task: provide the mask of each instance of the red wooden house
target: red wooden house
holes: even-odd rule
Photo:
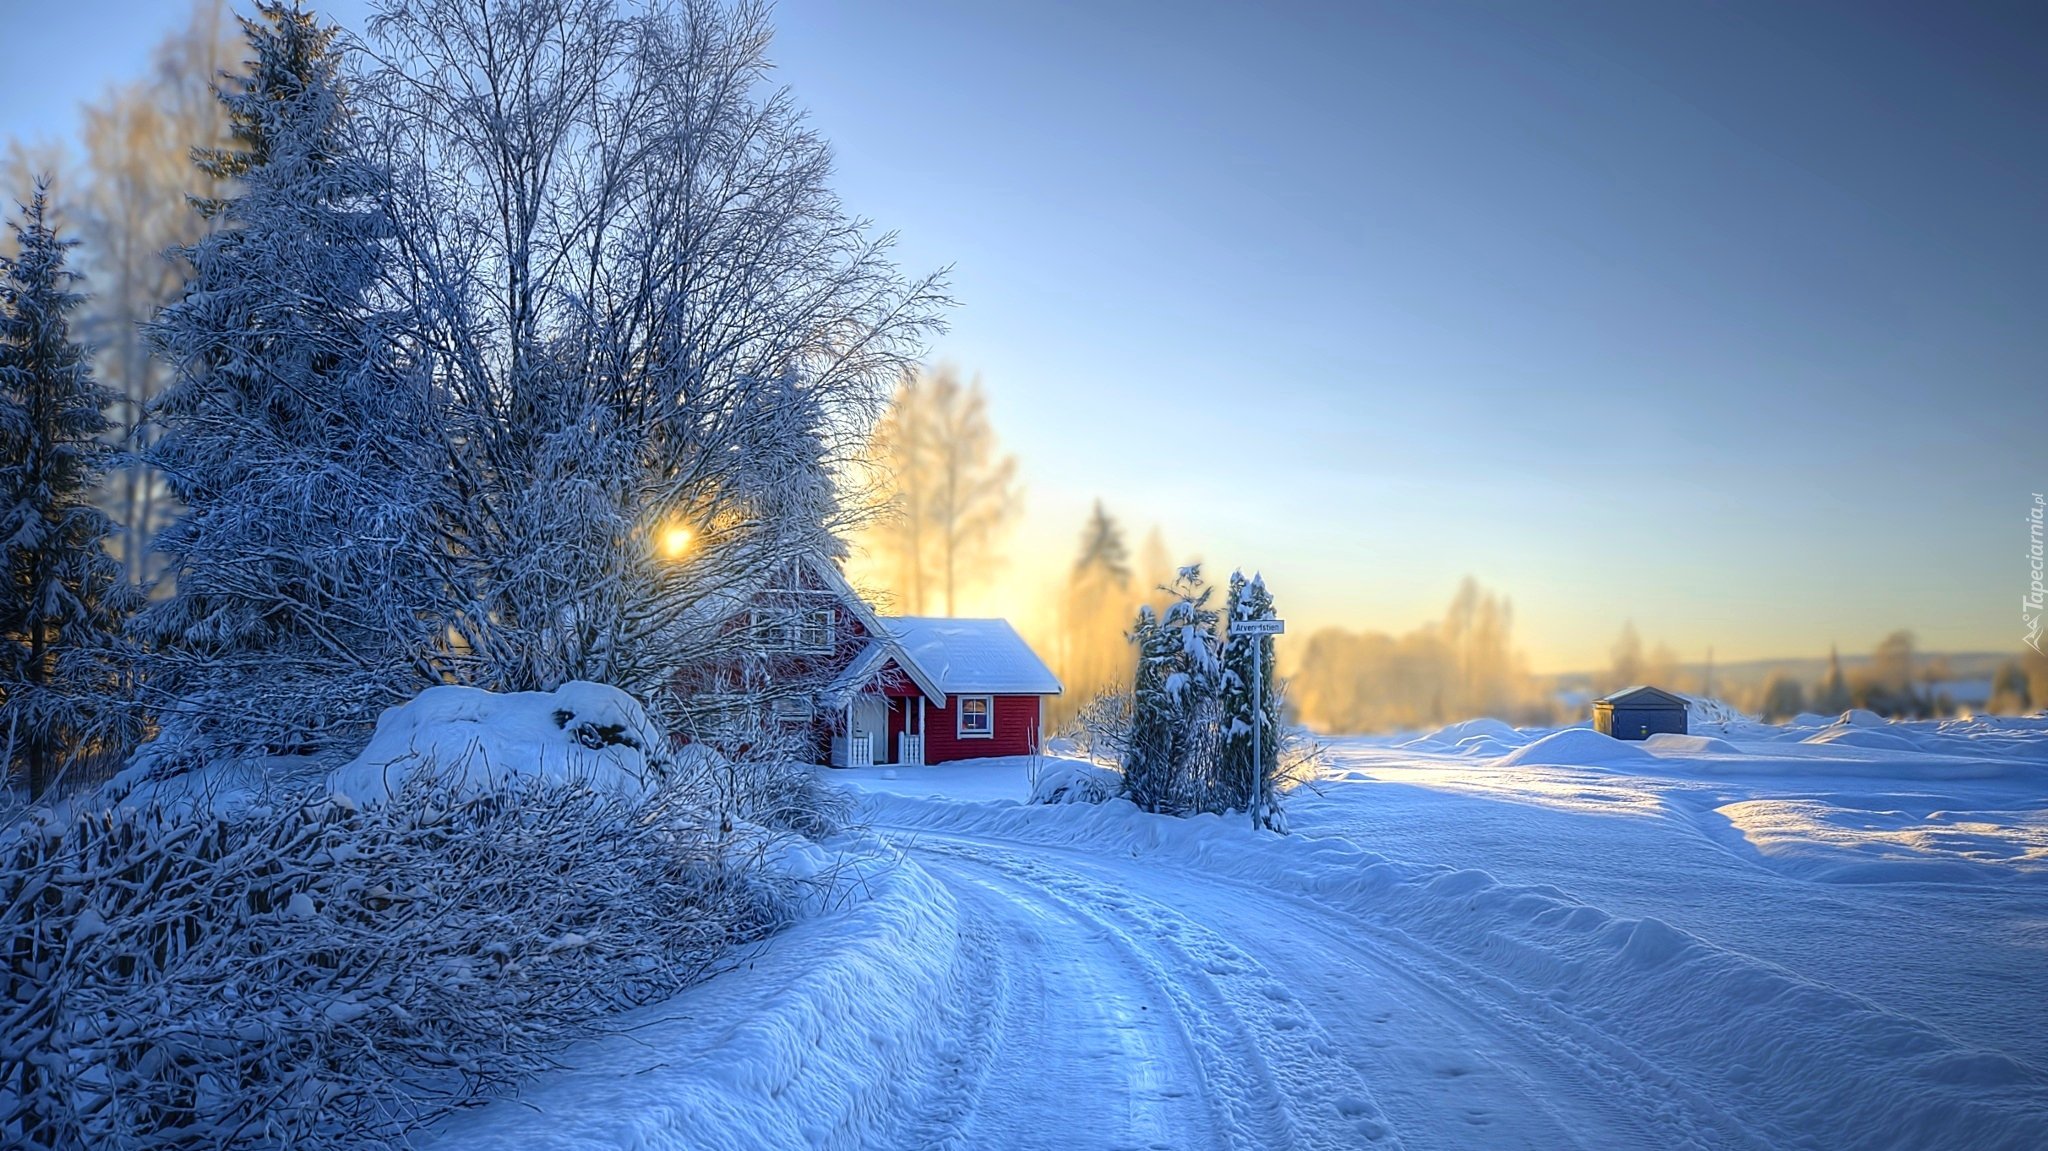
[[[1042,739],[1042,696],[1061,694],[1061,683],[1005,620],[877,616],[828,559],[802,562],[754,596],[726,627],[735,654],[731,660],[675,684],[687,728],[679,737],[735,746],[771,736],[834,766],[939,763],[963,759],[1036,753]]]

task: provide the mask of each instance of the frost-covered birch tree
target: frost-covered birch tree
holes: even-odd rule
[[[677,665],[712,650],[734,598],[803,552],[835,554],[845,516],[830,481],[835,466],[856,456],[888,385],[912,362],[944,303],[936,279],[906,280],[888,259],[889,238],[847,214],[829,188],[830,153],[785,92],[768,85],[766,6],[600,0],[385,0],[371,22],[374,62],[363,89],[380,159],[394,175],[394,233],[412,318],[407,338],[429,367],[443,413],[435,432],[448,486],[437,509],[452,675],[490,689],[546,688],[571,678],[602,680],[646,696]]]
[[[112,547],[130,584],[146,587],[160,574],[150,544],[178,511],[162,476],[141,462],[156,431],[145,419],[149,405],[170,382],[171,372],[152,351],[143,329],[161,308],[178,299],[191,269],[173,255],[197,242],[212,226],[190,200],[219,195],[219,180],[190,161],[194,150],[221,146],[226,134],[225,114],[209,87],[234,56],[232,29],[221,0],[191,0],[189,18],[157,44],[145,75],[112,88],[82,109],[83,177],[69,201],[82,239],[80,264],[95,289],[81,314],[81,332],[95,347],[95,373],[119,395],[110,412],[109,437],[126,449],[112,464],[99,499],[118,527]]]
[[[137,626],[149,645],[147,688],[167,735],[227,754],[295,754],[343,744],[365,731],[379,712],[434,680],[433,566],[427,562],[436,482],[427,389],[401,354],[395,315],[377,303],[387,237],[380,175],[358,158],[331,29],[296,7],[273,1],[242,21],[250,58],[219,90],[233,129],[229,147],[199,152],[199,163],[231,192],[200,204],[219,226],[182,253],[194,271],[183,294],[150,328],[151,341],[175,378],[150,411],[157,433],[144,460],[167,480],[184,514],[155,541],[174,591],[144,611]]]
[[[43,793],[76,760],[124,741],[123,709],[117,697],[124,665],[115,642],[134,598],[104,546],[113,524],[91,501],[112,450],[99,439],[109,425],[104,411],[117,397],[94,379],[86,350],[71,334],[72,321],[83,300],[65,260],[73,243],[50,227],[47,188],[39,182],[13,229],[15,256],[0,258],[0,564],[0,736],[9,776],[20,773],[32,798]]]
[[[980,380],[963,385],[955,368],[943,365],[903,380],[872,436],[871,458],[884,474],[887,505],[870,535],[900,603],[911,614],[925,615],[938,602],[948,617],[956,613],[959,591],[983,583],[997,556],[997,546],[1017,511],[1016,459],[999,451]]]

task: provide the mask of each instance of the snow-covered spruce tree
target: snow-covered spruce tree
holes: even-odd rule
[[[1152,812],[1168,811],[1176,791],[1173,781],[1172,734],[1177,715],[1167,684],[1173,659],[1173,640],[1150,605],[1141,605],[1128,639],[1136,650],[1136,667],[1133,684],[1129,733],[1123,754],[1122,766],[1127,794],[1139,808]]]
[[[1198,563],[1179,568],[1174,582],[1163,589],[1174,597],[1162,618],[1170,660],[1165,685],[1174,713],[1168,757],[1181,811],[1219,811],[1230,804],[1232,797],[1221,787],[1220,764],[1224,675],[1221,659],[1220,614],[1210,603],[1213,590],[1203,582]]]
[[[1156,615],[1149,606],[1141,607],[1131,639],[1138,651],[1129,740],[1124,762],[1126,786],[1134,802],[1147,811],[1179,813],[1220,810],[1231,801],[1219,784],[1223,676],[1217,611],[1208,604],[1212,589],[1202,583],[1198,564],[1180,568],[1175,581],[1162,589],[1174,598],[1163,615]]]
[[[916,357],[944,302],[934,280],[906,281],[887,258],[888,240],[844,213],[828,186],[830,154],[785,93],[768,86],[766,6],[753,2],[579,0],[385,0],[370,23],[381,65],[363,82],[381,158],[398,180],[396,222],[416,330],[447,408],[439,429],[451,482],[439,511],[455,678],[497,690],[551,687],[567,679],[601,680],[653,700],[679,668],[718,657],[731,608],[803,554],[834,553],[848,514],[826,482],[839,461],[855,459],[887,388]]]
[[[128,711],[118,696],[126,666],[118,639],[135,599],[103,545],[114,525],[91,502],[111,453],[100,437],[108,428],[105,410],[115,395],[94,380],[86,351],[70,335],[72,316],[83,300],[65,258],[74,241],[59,237],[49,223],[47,185],[39,182],[13,229],[18,254],[0,260],[0,556],[6,578],[0,585],[0,739],[10,780],[19,773],[32,798],[46,792],[65,768],[84,757],[117,752],[132,735],[124,719]]]
[[[174,371],[174,382],[151,407],[156,435],[145,462],[164,476],[185,512],[155,540],[172,590],[140,615],[137,630],[148,646],[146,688],[167,737],[177,745],[229,756],[320,752],[356,742],[381,711],[436,678],[430,662],[438,634],[430,607],[437,574],[428,557],[438,447],[423,379],[402,357],[398,317],[378,305],[388,234],[380,174],[358,157],[331,29],[296,7],[272,1],[241,21],[251,55],[241,76],[225,79],[218,93],[232,124],[232,146],[198,153],[199,165],[230,188],[228,196],[200,203],[218,227],[182,253],[194,270],[183,294],[148,329],[153,345]]]
[[[1239,636],[1233,626],[1227,632],[1222,654],[1223,680],[1221,699],[1223,726],[1220,765],[1221,790],[1239,810],[1255,810],[1260,825],[1277,829],[1279,822],[1275,785],[1279,774],[1282,734],[1279,723],[1280,697],[1275,684],[1273,641],[1271,636]],[[1273,601],[1259,574],[1247,581],[1240,571],[1231,573],[1226,610],[1228,622],[1273,618]],[[1259,724],[1259,744],[1254,762],[1253,724]],[[1254,707],[1253,675],[1259,675],[1258,707]]]

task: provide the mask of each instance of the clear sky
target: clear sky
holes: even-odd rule
[[[1100,495],[1138,537],[1156,523],[1177,553],[1264,570],[1296,632],[1321,623],[1402,631],[1437,615],[1467,572],[1515,599],[1519,638],[1542,670],[1601,665],[1624,617],[1687,658],[1733,659],[1868,649],[1887,630],[1910,626],[1928,648],[2019,650],[2030,494],[2048,489],[2048,68],[2048,6],[1735,3],[1067,4],[783,1],[777,62],[838,153],[840,190],[852,208],[899,232],[912,270],[952,263],[960,310],[935,352],[985,379],[999,435],[1019,459],[1029,502],[1004,583],[971,607],[1029,616],[1036,582],[1070,557],[1089,501]],[[185,14],[182,0],[0,0],[12,47],[0,76],[0,136],[68,136],[78,101],[143,65],[152,42]],[[358,27],[363,0],[325,9]]]

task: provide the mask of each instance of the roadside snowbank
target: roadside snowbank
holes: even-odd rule
[[[949,891],[914,864],[848,841],[831,845],[847,853],[837,910],[789,929],[763,945],[750,961],[667,1002],[620,1017],[610,1036],[573,1047],[560,1058],[561,1069],[530,1082],[520,1095],[442,1121],[418,1145],[459,1150],[633,1148],[637,1151],[849,1148],[873,1145],[945,1064],[948,1039],[964,1030],[958,1016],[971,1001],[980,957]]]

